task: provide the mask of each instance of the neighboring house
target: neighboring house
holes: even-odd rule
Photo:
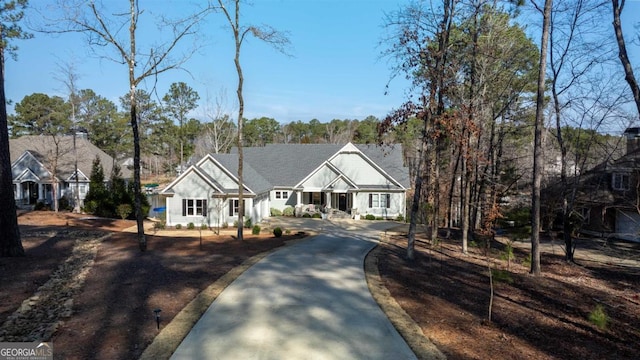
[[[634,241],[640,241],[640,200],[638,190],[640,183],[640,128],[629,128],[625,131],[626,143],[626,154],[617,159],[605,161],[580,176],[576,193],[575,210],[579,212],[584,219],[581,228],[583,232],[600,236],[607,236]]]
[[[245,215],[256,223],[270,216],[271,209],[283,210],[287,207],[295,208],[296,214],[322,212],[327,216],[340,214],[355,217],[373,213],[376,217],[393,218],[406,215],[405,196],[409,183],[408,169],[403,165],[402,150],[399,145],[393,146],[354,145],[350,143],[345,145],[325,144],[272,144],[262,147],[243,148],[244,161],[243,168]],[[238,154],[234,152],[230,154],[213,154],[205,156],[196,164],[188,168],[160,193],[166,197],[166,221],[169,226],[192,223],[198,225],[204,223],[214,227],[234,223],[238,218]]]
[[[78,191],[81,207],[89,188],[89,179],[94,159],[99,156],[103,168],[106,181],[110,176],[114,163],[113,158],[88,141],[85,134],[78,134],[75,139],[74,149],[74,136],[68,135],[55,137],[42,135],[30,135],[10,140],[10,151],[14,198],[18,207],[30,206],[40,203],[51,205],[55,196],[59,199],[65,196],[73,206]],[[121,168],[121,176],[126,179],[131,175],[129,169]],[[54,183],[58,183],[56,195],[54,193]]]

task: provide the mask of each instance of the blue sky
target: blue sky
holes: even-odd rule
[[[305,122],[316,118],[324,123],[333,119],[362,119],[370,114],[381,118],[404,101],[408,83],[403,79],[391,80],[387,96],[384,89],[390,79],[391,71],[386,61],[379,56],[382,49],[378,45],[385,31],[382,27],[384,14],[398,9],[405,0],[254,0],[252,6],[244,6],[242,16],[246,24],[268,24],[280,30],[289,32],[291,57],[283,55],[256,39],[250,37],[243,46],[241,59],[244,72],[245,118],[265,116],[274,118],[282,123],[300,120]],[[50,35],[35,32],[35,39],[19,42],[18,62],[7,58],[5,86],[7,97],[16,103],[25,96],[37,92],[66,97],[66,91],[60,77],[59,64],[74,62],[79,76],[78,87],[82,89],[89,88],[115,102],[128,91],[127,68],[96,55],[113,54],[102,50],[97,54],[91,53],[83,37],[78,34]],[[208,93],[213,105],[216,96],[223,92],[227,111],[232,113],[236,108],[235,92],[237,77],[233,63],[234,48],[231,34],[221,14],[211,16],[201,27],[206,33],[198,40],[199,50],[182,66],[189,71],[175,70],[140,85],[147,91],[155,90],[160,99],[173,82],[184,81],[199,93],[201,106],[191,115],[202,119]],[[141,19],[141,23],[152,24],[154,14],[167,13],[178,16],[189,11],[192,1],[166,0],[151,1],[140,0],[140,6],[148,10]],[[640,1],[627,1],[623,22],[631,29],[632,22],[639,22]],[[142,50],[157,39],[155,27],[149,26],[140,30],[138,41]],[[46,2],[32,0],[32,4],[42,5]],[[639,46],[629,45],[635,53]],[[191,47],[191,41],[184,43],[185,47]]]

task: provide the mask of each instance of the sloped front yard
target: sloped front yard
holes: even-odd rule
[[[406,235],[390,236],[382,245],[383,249],[379,257],[379,268],[383,280],[396,300],[449,359],[638,359],[640,352],[640,268],[628,263],[640,260],[640,244],[625,244],[624,250],[616,249],[615,245],[585,240],[579,246],[592,248],[584,257],[585,250],[578,248],[578,265],[565,263],[559,246],[552,248],[546,244],[542,248],[552,250],[542,254],[543,276],[538,278],[528,275],[528,267],[521,265],[529,252],[515,250],[516,258],[507,272],[504,247],[501,243],[492,242],[492,267],[499,270],[494,278],[495,294],[493,301],[492,321],[487,321],[490,295],[489,271],[483,249],[471,247],[469,256],[461,254],[461,243],[457,240],[444,240],[432,247],[424,238],[416,243],[416,259],[412,262],[405,261]],[[589,315],[600,305],[609,320],[605,328],[600,328],[589,320]]]
[[[61,359],[136,359],[158,333],[153,310],[161,309],[161,327],[166,324],[201,291],[227,272],[247,259],[262,252],[279,247],[294,236],[275,238],[271,235],[251,236],[249,230],[243,242],[226,237],[204,234],[202,250],[198,237],[170,237],[148,236],[148,250],[143,253],[138,250],[135,233],[118,232],[136,224],[131,221],[88,219],[72,214],[56,214],[52,212],[32,212],[20,216],[19,221],[27,257],[19,259],[0,258],[0,269],[3,279],[3,290],[0,294],[0,332],[4,324],[6,330],[0,336],[13,341],[53,333],[54,357]],[[74,246],[78,254],[78,244],[86,244],[110,233],[112,234],[100,242],[91,260],[91,251],[83,246],[81,259],[86,265],[84,274],[67,283],[82,281],[81,289],[71,289],[64,284],[50,296],[41,288],[47,287],[53,274],[58,274],[62,264],[73,255]],[[15,320],[18,308],[24,310],[20,321]]]
[[[445,240],[434,246],[419,238],[415,262],[404,261],[406,236],[390,235],[382,241],[378,261],[382,279],[396,300],[449,359],[637,359],[640,352],[640,268],[634,265],[640,258],[640,246],[627,244],[622,249],[611,243],[580,243],[578,251],[578,266],[564,263],[560,248],[543,245],[543,277],[535,278],[528,275],[528,268],[521,264],[527,253],[517,249],[509,271],[497,273],[491,323],[487,319],[489,300],[489,280],[486,258],[481,248],[470,248],[470,255],[461,255],[459,240]],[[134,225],[132,221],[91,219],[71,214],[55,214],[51,212],[32,212],[20,216],[19,220],[28,257],[20,259],[0,258],[3,290],[0,294],[0,338],[23,337],[53,333],[54,353],[58,359],[136,359],[158,333],[152,310],[160,308],[162,328],[200,292],[230,270],[252,256],[283,245],[287,237],[276,239],[269,235],[249,236],[243,243],[228,237],[205,235],[201,250],[198,237],[170,237],[148,236],[148,252],[140,253],[134,234],[120,231]],[[507,268],[502,243],[492,243],[492,268],[502,270]],[[599,328],[587,318],[599,304],[610,320],[605,328]],[[18,309],[25,310],[19,319],[15,317]],[[583,248],[591,246],[587,257]],[[61,280],[52,285],[51,278]]]

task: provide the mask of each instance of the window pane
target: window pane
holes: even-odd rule
[[[193,216],[194,214],[194,200],[190,199],[188,200],[187,201],[187,215],[189,216]]]
[[[385,208],[386,208],[386,196],[385,194],[381,194],[380,197],[380,207]]]
[[[379,206],[379,194],[373,194],[372,197],[372,207],[374,208],[378,208]]]
[[[288,193],[289,192],[286,191],[282,192],[282,197],[283,199],[287,199],[288,197]]]

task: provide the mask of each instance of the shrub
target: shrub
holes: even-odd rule
[[[609,318],[604,310],[604,308],[601,304],[597,304],[595,309],[589,314],[588,318],[591,323],[595,325],[600,329],[605,329],[607,326],[609,319]]]
[[[290,229],[286,229],[285,232],[285,234],[289,235],[291,232],[291,230]]]
[[[531,254],[529,254],[523,259],[522,264],[523,266],[529,268],[531,265]]]
[[[247,218],[244,222],[244,228],[252,228],[252,222],[251,218]]]
[[[191,230],[195,229],[195,224],[192,222],[191,222],[187,224],[187,229]]]
[[[40,201],[39,202],[38,201],[34,207],[34,210],[44,210],[48,209],[47,205],[44,204],[44,202]]]
[[[125,219],[130,215],[133,209],[131,205],[129,204],[119,204],[116,210],[118,215],[124,220]]]
[[[273,216],[282,216],[283,212],[280,210],[275,208],[271,208],[270,211],[270,215]]]
[[[310,217],[315,218],[322,218],[322,215],[319,213],[315,213]]]
[[[166,226],[164,221],[159,221],[161,222],[154,222],[153,226],[154,230],[161,230],[165,229],[165,225]]]
[[[182,225],[180,224],[176,224],[175,227],[176,230],[178,230],[182,229]]]
[[[514,282],[513,277],[512,279],[511,274],[509,271],[497,269],[491,269],[494,280],[511,284]]]
[[[227,229],[229,226],[230,225],[226,222],[223,222],[221,225],[221,226],[223,229]]]
[[[311,214],[309,213],[305,213],[301,216],[304,218],[311,218]]]
[[[206,223],[202,223],[200,227],[201,230],[206,230],[208,229],[208,225]]]
[[[396,221],[400,222],[404,222],[404,220],[405,220],[403,215],[401,214],[400,214],[396,217]]]
[[[290,206],[286,206],[282,212],[282,214],[285,216],[293,216],[294,214],[294,208]]]
[[[376,220],[384,220],[384,218],[380,216],[379,216],[374,219]]]
[[[258,225],[254,225],[252,228],[252,234],[255,235],[259,235],[261,230],[261,227]]]
[[[376,219],[375,215],[371,214],[366,214],[365,219],[368,220],[374,220]]]
[[[235,228],[239,227],[238,226],[238,221],[236,221],[238,220],[234,221],[233,226]]]
[[[61,198],[60,198],[58,202],[58,206],[59,210],[63,210],[68,211],[72,210],[72,207],[70,202],[68,198],[66,196]]]
[[[277,227],[273,229],[273,233],[275,237],[281,237],[282,235],[282,229],[279,227]]]

